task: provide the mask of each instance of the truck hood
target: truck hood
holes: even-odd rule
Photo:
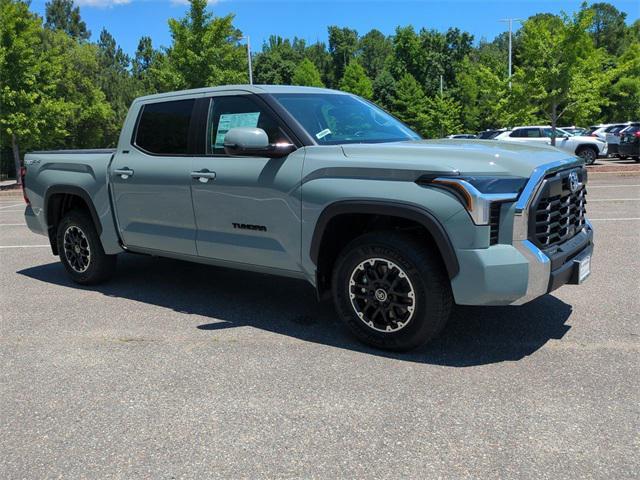
[[[575,157],[553,147],[516,143],[501,142],[493,140],[476,140],[443,139],[371,144],[350,144],[342,146],[345,157],[366,162],[366,167],[419,170],[447,174],[458,172],[463,175],[492,175],[515,176],[528,178],[536,167],[548,163]]]

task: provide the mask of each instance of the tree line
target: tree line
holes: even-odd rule
[[[640,19],[627,26],[626,14],[607,3],[593,3],[571,15],[543,13],[527,18],[513,36],[513,75],[510,83],[507,77],[507,33],[475,43],[472,35],[454,27],[444,31],[400,25],[390,37],[375,29],[363,35],[349,27],[328,26],[328,43],[271,36],[253,57],[254,83],[323,86],[351,92],[376,102],[427,138],[526,123],[577,124],[640,119]],[[103,28],[96,42],[90,41],[91,35],[72,0],[49,0],[44,19],[30,11],[28,2],[21,0],[0,0],[0,141],[4,172],[19,164],[23,151],[32,149],[114,147],[130,102],[137,96],[165,91],[248,82],[246,47],[242,44],[243,33],[234,25],[234,15],[216,16],[208,9],[206,0],[190,0],[190,9],[183,17],[168,20],[172,43],[167,47],[154,46],[150,37],[143,35],[133,56],[127,55],[109,32]]]

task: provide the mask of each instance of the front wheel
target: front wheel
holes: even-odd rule
[[[594,148],[588,147],[584,147],[577,152],[578,156],[584,160],[587,165],[591,165],[596,161],[598,154],[598,153]]]
[[[101,283],[111,277],[115,269],[117,256],[105,254],[98,234],[91,218],[84,211],[74,210],[67,213],[58,225],[57,234],[57,242],[60,259],[68,273],[74,282],[85,285]]]
[[[378,348],[400,351],[412,349],[431,340],[441,331],[449,317],[453,301],[449,280],[445,272],[437,250],[428,247],[425,243],[403,233],[377,232],[364,235],[351,242],[342,252],[336,263],[332,281],[334,302],[341,318],[361,341]]]

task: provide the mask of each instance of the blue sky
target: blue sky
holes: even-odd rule
[[[412,24],[418,29],[422,27],[444,30],[452,26],[471,32],[477,41],[483,37],[491,40],[507,26],[497,20],[507,17],[525,18],[533,14],[543,12],[573,12],[579,8],[582,0],[415,0],[411,1],[375,0],[290,0],[286,1],[226,0],[210,1],[210,7],[216,15],[236,14],[235,25],[251,38],[253,50],[259,50],[263,42],[270,34],[278,34],[285,37],[299,36],[311,43],[317,40],[327,41],[327,25],[348,26],[363,34],[375,27],[386,34],[392,34],[396,26]],[[182,17],[187,9],[186,0],[75,0],[81,6],[81,14],[95,38],[104,26],[111,33],[128,54],[135,52],[139,38],[145,35],[151,36],[155,47],[171,44],[167,21],[170,17]],[[627,19],[630,23],[640,17],[640,0],[609,0],[620,10],[627,13]],[[31,9],[44,16],[45,0],[32,0]]]

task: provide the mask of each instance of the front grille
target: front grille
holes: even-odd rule
[[[570,239],[578,233],[585,226],[586,203],[586,172],[583,168],[558,172],[545,178],[534,202],[531,208],[529,224],[530,240],[538,246],[545,249],[558,245]],[[575,191],[571,190],[570,173],[575,171],[581,184]]]
[[[499,237],[499,226],[501,207],[502,204],[498,202],[493,202],[490,207],[489,223],[490,229],[490,245],[494,245],[498,243]]]

